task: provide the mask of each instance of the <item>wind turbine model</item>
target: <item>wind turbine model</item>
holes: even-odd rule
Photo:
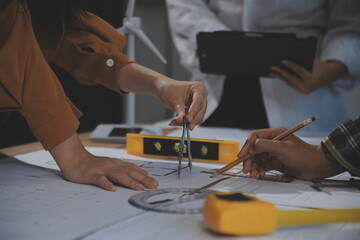
[[[99,124],[96,128],[91,134],[90,139],[94,141],[119,142],[125,142],[126,138],[126,133],[139,133],[141,130],[143,134],[144,133],[154,134],[156,135],[161,133],[161,129],[153,127],[151,129],[146,126],[140,125],[135,124],[135,93],[128,93],[126,100],[126,124]],[[117,29],[119,31],[127,34],[127,54],[130,59],[135,59],[135,37],[137,37],[144,42],[161,61],[165,64],[168,62],[165,59],[146,35],[141,28],[141,18],[133,16],[135,3],[135,0],[129,0],[123,22],[123,26]]]
[[[135,59],[135,36],[144,42],[144,44],[148,46],[157,57],[165,64],[168,62],[165,59],[146,35],[141,28],[141,18],[133,16],[135,3],[135,0],[129,0],[128,3],[125,15],[123,22],[123,26],[118,29],[120,31],[127,34],[127,54],[130,59]],[[129,93],[127,97],[126,116],[126,123],[130,125],[135,125],[135,94]]]

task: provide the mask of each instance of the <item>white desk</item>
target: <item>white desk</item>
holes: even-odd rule
[[[145,211],[131,206],[128,202],[129,197],[138,192],[119,187],[116,192],[107,192],[96,187],[92,186],[71,183],[63,180],[57,171],[29,165],[12,158],[0,160],[0,239],[138,239],[238,239],[233,236],[222,236],[208,231],[202,220],[202,214],[168,214]],[[225,181],[218,185],[214,189],[239,191],[250,193],[285,208],[297,206],[338,207],[342,208],[353,207],[360,207],[360,191],[352,189],[328,189],[322,192],[317,192],[311,188],[308,182],[295,180],[291,183],[279,183],[242,178],[238,178]],[[360,233],[360,224],[335,224],[331,225],[292,227],[280,228],[274,233],[265,236],[238,238],[246,239],[359,239]],[[176,174],[165,177],[159,177],[160,188],[177,187],[200,187],[207,183],[214,181],[195,167],[191,174],[185,171],[179,180]],[[33,162],[37,161],[56,169],[53,161],[46,151],[19,156],[19,158]],[[89,148],[93,153],[122,158],[129,158],[122,149]]]

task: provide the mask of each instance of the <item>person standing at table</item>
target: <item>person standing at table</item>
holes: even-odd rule
[[[191,80],[204,82],[208,89],[208,108],[203,125],[213,125],[253,129],[280,126],[291,126],[309,117],[314,116],[318,119],[317,123],[303,130],[313,133],[318,132],[323,136],[346,120],[347,116],[343,100],[343,93],[352,88],[359,82],[360,74],[360,1],[354,0],[345,1],[309,0],[298,1],[294,0],[270,0],[266,1],[258,0],[210,0],[184,1],[167,0],[167,5],[171,34],[180,56],[180,62],[192,75]],[[300,77],[296,77],[277,66],[273,66],[270,78],[241,78],[234,76],[224,76],[201,73],[196,55],[196,34],[201,31],[217,31],[219,30],[290,33],[296,33],[298,37],[305,37],[312,36],[318,38],[318,52],[311,72],[289,61],[282,62],[288,67],[297,73]],[[240,113],[240,118],[236,117]]]
[[[79,9],[78,1],[70,0],[56,0],[50,1],[28,0],[1,0],[0,7],[0,112],[18,111],[24,116],[33,134],[50,153],[60,167],[63,178],[72,182],[96,185],[106,190],[115,191],[115,183],[136,190],[142,190],[146,188],[157,188],[158,182],[148,175],[146,171],[133,164],[113,158],[94,156],[85,149],[76,132],[79,124],[78,119],[82,114],[66,96],[60,83],[51,69],[49,63],[54,64],[71,74],[79,82],[87,85],[100,84],[120,94],[131,92],[153,96],[161,101],[164,106],[176,112],[177,116],[170,124],[180,126],[185,115],[185,106],[189,107],[187,118],[190,130],[202,121],[206,108],[206,100],[207,92],[204,84],[192,82],[174,80],[138,64],[122,53],[125,43],[125,36],[103,20],[91,13]]]

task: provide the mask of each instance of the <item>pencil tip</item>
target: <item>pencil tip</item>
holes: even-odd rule
[[[317,119],[315,117],[311,117],[311,120],[314,121]]]
[[[212,175],[209,177],[212,178],[214,176]]]

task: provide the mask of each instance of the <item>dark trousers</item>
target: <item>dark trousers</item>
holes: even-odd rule
[[[259,80],[257,77],[247,77],[227,76],[224,85],[223,94],[220,102],[217,108],[212,114],[201,126],[227,127],[245,129],[249,129],[268,128],[269,126],[266,114],[261,91]]]

